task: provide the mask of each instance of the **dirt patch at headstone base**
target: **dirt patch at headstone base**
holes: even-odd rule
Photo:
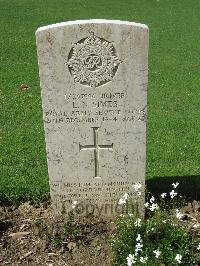
[[[81,265],[88,266],[112,266],[112,254],[109,242],[115,231],[113,223],[103,221],[89,217],[83,221],[78,223],[78,237],[73,238],[73,234],[77,233],[73,225],[66,228],[66,224],[68,220],[61,217],[55,217],[50,207],[49,202],[45,202],[38,207],[25,203],[19,206],[4,207],[0,207],[0,266],[10,265],[11,266],[23,266],[27,265],[34,266],[38,265],[53,266],[77,266]],[[200,224],[200,201],[194,201],[180,210],[186,214],[182,223],[191,234],[200,235],[200,228],[194,228],[194,224]]]
[[[109,242],[110,238],[114,231],[114,223],[108,223],[95,219],[88,218],[83,221],[79,222],[78,226],[79,230],[78,236],[75,240],[71,235],[75,234],[76,228],[70,227],[66,228],[67,219],[60,217],[54,217],[54,216],[49,204],[43,204],[37,208],[28,203],[24,203],[18,207],[0,207],[0,265],[19,266],[17,265],[23,266],[27,265],[34,266],[38,265],[53,266],[80,266],[78,265],[90,266],[95,265],[108,266],[112,265],[112,256]]]

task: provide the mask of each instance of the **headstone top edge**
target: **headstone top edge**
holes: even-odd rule
[[[91,19],[89,20],[82,20],[70,21],[58,23],[53,24],[45,26],[39,27],[36,31],[36,36],[37,34],[37,33],[48,30],[55,28],[58,28],[66,26],[75,25],[82,24],[80,25],[87,24],[107,24],[124,25],[126,25],[138,27],[148,30],[148,25],[139,23],[126,21],[116,20],[98,19]]]

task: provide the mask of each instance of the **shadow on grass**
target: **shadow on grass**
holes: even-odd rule
[[[179,186],[175,189],[180,195],[185,197],[188,201],[199,200],[200,200],[200,176],[174,176],[168,177],[164,176],[166,177],[154,177],[151,179],[146,180],[146,183],[148,191],[149,191],[155,195],[158,195],[164,192],[168,193],[169,192],[173,189],[172,184],[173,183],[179,182]]]

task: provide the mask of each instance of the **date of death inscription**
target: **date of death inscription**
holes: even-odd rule
[[[58,111],[58,108],[54,109],[45,109],[44,114],[44,121],[47,123],[82,123],[90,123],[112,121],[132,122],[137,121],[146,121],[146,106],[140,109],[134,108],[130,108],[128,102],[128,98],[125,92],[120,92],[118,93],[103,93],[99,95],[83,93],[84,94],[74,94],[64,95],[66,106],[62,106]]]

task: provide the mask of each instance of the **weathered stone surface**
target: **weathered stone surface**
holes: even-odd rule
[[[43,108],[45,136],[52,202],[56,210],[60,211],[63,205],[67,211],[71,209],[72,202],[77,201],[82,204],[84,213],[90,211],[103,216],[115,215],[118,211],[116,204],[120,196],[127,192],[132,194],[132,184],[136,182],[144,183],[146,158],[146,127],[148,48],[148,29],[146,25],[129,22],[102,20],[66,22],[39,28],[36,33]]]

